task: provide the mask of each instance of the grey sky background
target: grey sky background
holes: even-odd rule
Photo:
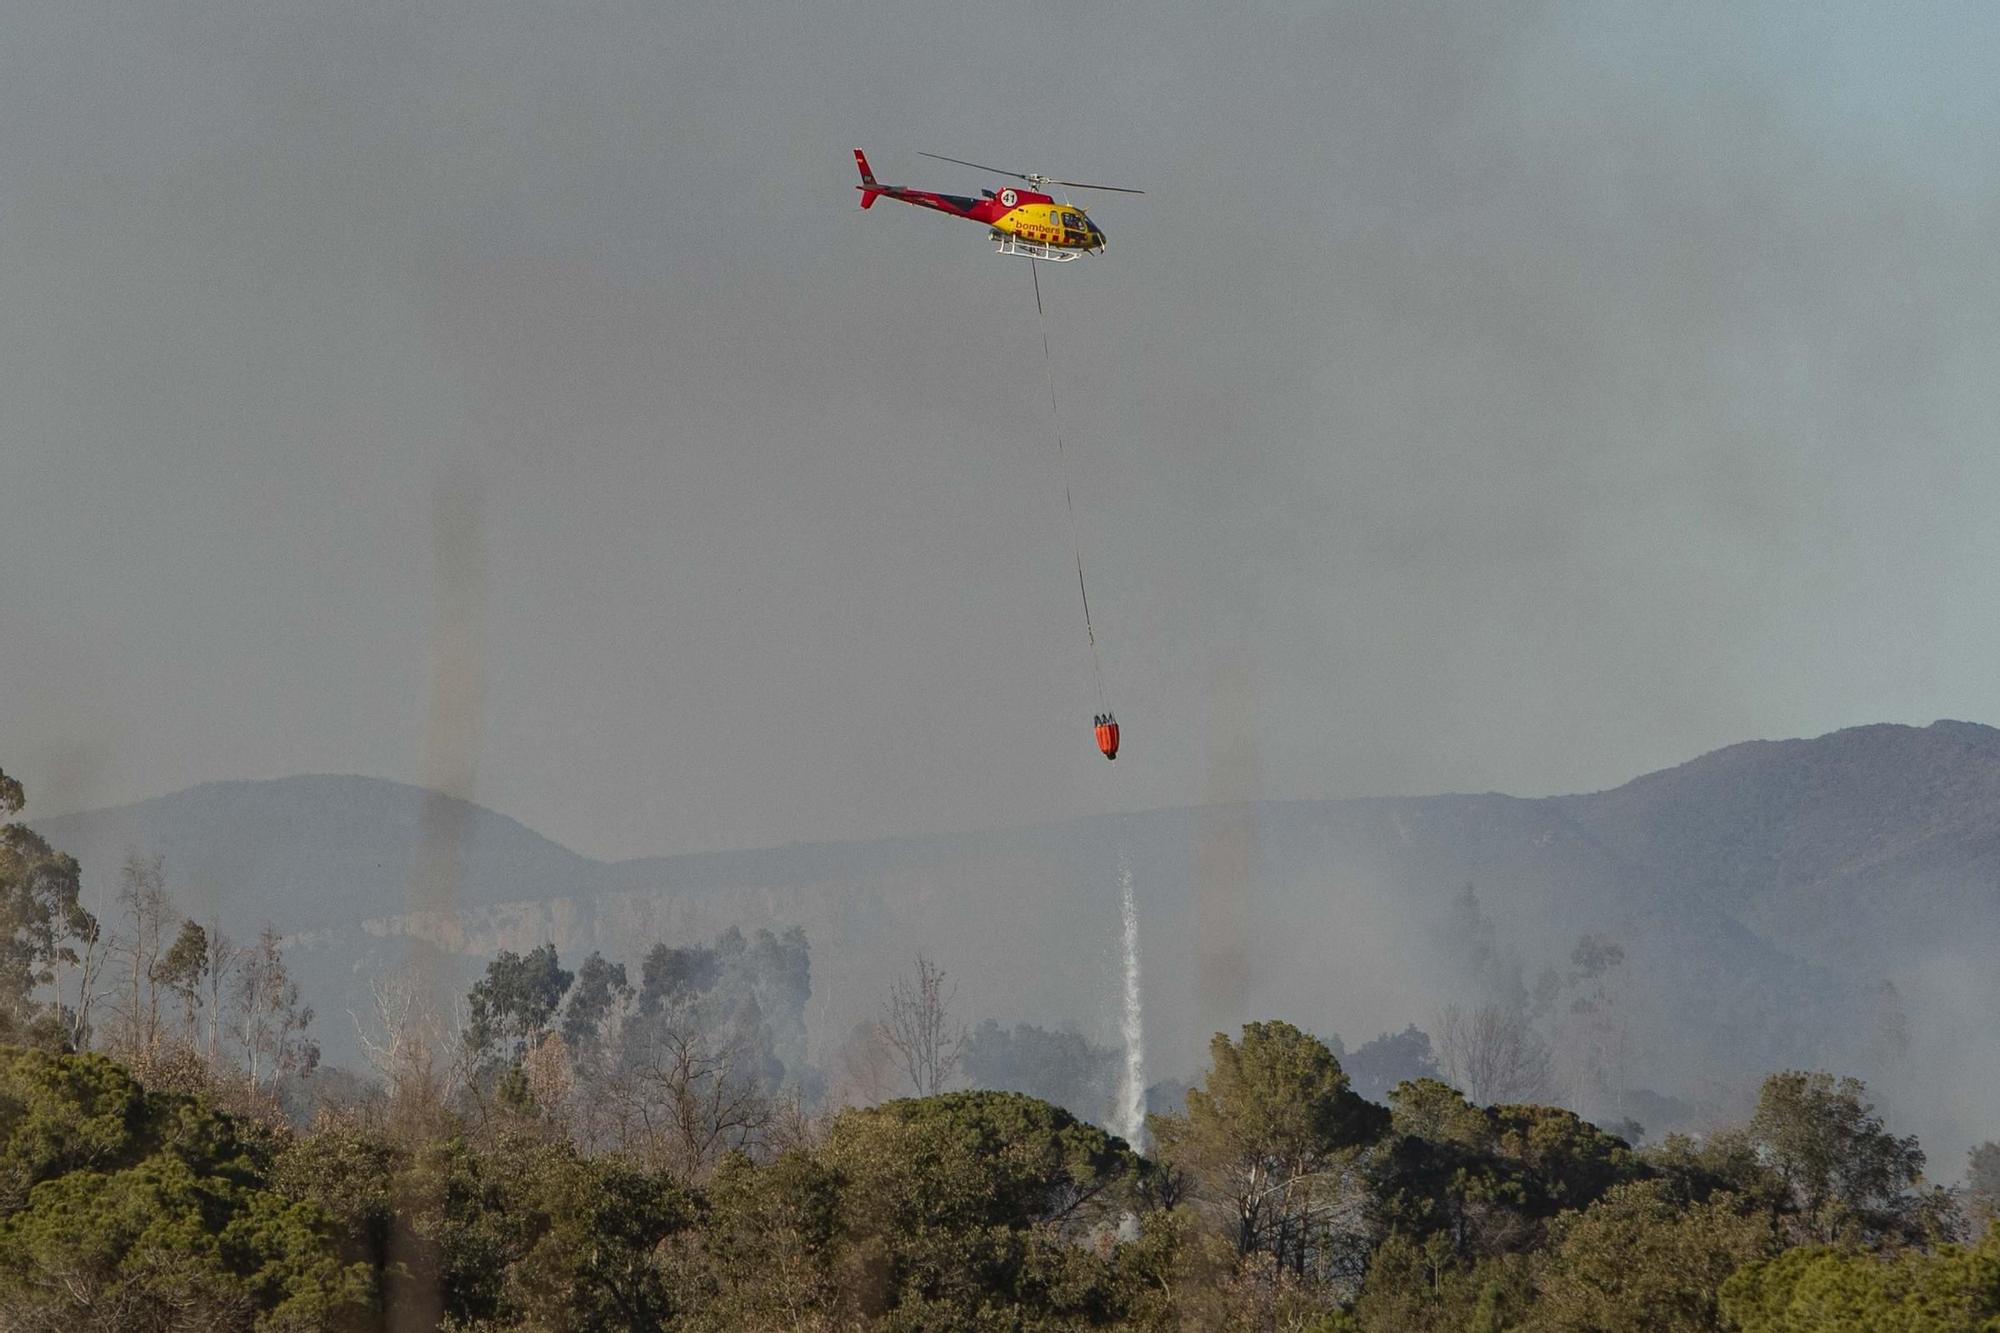
[[[1309,797],[1457,789],[1588,790],[1732,741],[1881,720],[2000,719],[1999,362],[2000,14],[1988,6],[1380,5],[482,4],[6,4],[0,24],[0,750],[43,816],[219,779],[323,771],[419,777],[432,606],[431,519],[439,489],[477,496],[486,544],[485,693],[476,797],[587,853],[606,856],[989,826],[1246,794]],[[1091,749],[1092,694],[1050,441],[1029,274],[970,225],[890,204],[858,212],[849,150],[860,145],[885,180],[969,193],[996,180],[916,156],[919,149],[1149,190],[1083,199],[1110,235],[1108,256],[1043,272],[1106,677],[1128,744],[1115,768]]]

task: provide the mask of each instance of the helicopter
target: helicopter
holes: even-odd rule
[[[1022,180],[1034,189],[983,190],[977,198],[879,184],[861,148],[853,152],[861,177],[861,208],[868,209],[882,196],[988,225],[998,253],[1016,255],[1053,262],[1071,262],[1086,253],[1101,254],[1105,247],[1105,234],[1083,209],[1039,191],[1051,186],[1144,194],[1140,189],[1057,180],[1040,174],[1011,172],[926,152],[920,155]]]

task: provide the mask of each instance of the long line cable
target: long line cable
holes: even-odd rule
[[[1062,485],[1092,665],[1092,671],[1101,710],[1105,709],[1105,694],[1101,664],[1090,613],[1081,552],[1080,535],[1075,515],[1071,489],[1067,475],[1066,455],[1056,396],[1056,385],[1045,311],[1039,289],[1038,260],[1030,257],[1030,265],[1040,330],[1044,349],[1051,410],[1051,426],[1058,457],[1058,472]]]

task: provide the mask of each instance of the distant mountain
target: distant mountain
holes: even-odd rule
[[[273,780],[208,783],[136,804],[38,821],[37,830],[84,863],[87,878],[109,884],[130,851],[164,857],[180,903],[188,910],[250,923],[268,917],[290,933],[352,923],[405,911],[428,810],[463,828],[465,904],[469,906],[528,900],[569,893],[601,869],[600,864],[563,848],[504,815],[401,783],[350,776],[300,776]]]
[[[571,963],[594,949],[630,963],[654,942],[709,938],[728,926],[804,926],[813,949],[812,1041],[822,1055],[874,1007],[888,979],[923,949],[957,978],[965,1017],[1073,1025],[1107,1045],[1116,1037],[1118,874],[1128,866],[1140,901],[1147,1031],[1156,1077],[1198,1070],[1209,1031],[1249,1017],[1282,1016],[1355,1042],[1413,1021],[1428,1027],[1442,1002],[1479,1000],[1508,973],[1529,987],[1589,930],[1626,948],[1631,1079],[1679,1096],[1713,1101],[1762,1071],[1803,1063],[1869,1069],[1937,1055],[1955,1070],[1994,1038],[1949,1030],[1945,1017],[2000,992],[1991,964],[2000,947],[2000,730],[1942,721],[1926,728],[1869,725],[1810,740],[1742,743],[1603,793],[1536,799],[1475,795],[1255,804],[1100,817],[1047,826],[923,839],[824,844],[607,863],[576,855],[503,816],[374,778],[322,777],[210,784],[132,806],[41,821],[36,827],[83,861],[87,883],[108,885],[129,848],[160,855],[183,908],[248,930],[267,917],[290,935],[331,1056],[353,1058],[349,1012],[362,1010],[367,976],[395,965],[409,934],[437,937],[463,959],[468,980],[494,951],[553,941]],[[410,913],[409,892],[427,821],[460,830],[462,889],[450,922]],[[1492,928],[1492,949],[1476,966],[1453,930],[1467,884]]]
[[[1925,729],[1881,724],[1844,730],[1817,739],[1742,743],[1594,796],[1558,798],[1557,804],[1615,855],[1656,880],[1702,896],[1782,946],[1825,964],[1887,972],[1906,967],[1942,947],[1994,947],[2000,935],[2000,729],[1942,720]]]

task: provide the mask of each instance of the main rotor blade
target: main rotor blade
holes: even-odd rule
[[[1031,178],[1024,174],[1005,170],[963,160],[920,151],[920,155],[999,174],[1027,181]]]
[[[1144,190],[1106,185],[1039,178],[1031,174],[1019,173],[964,160],[920,151],[920,155],[1030,182],[1060,185],[1065,187],[1139,194],[1145,194]]]

